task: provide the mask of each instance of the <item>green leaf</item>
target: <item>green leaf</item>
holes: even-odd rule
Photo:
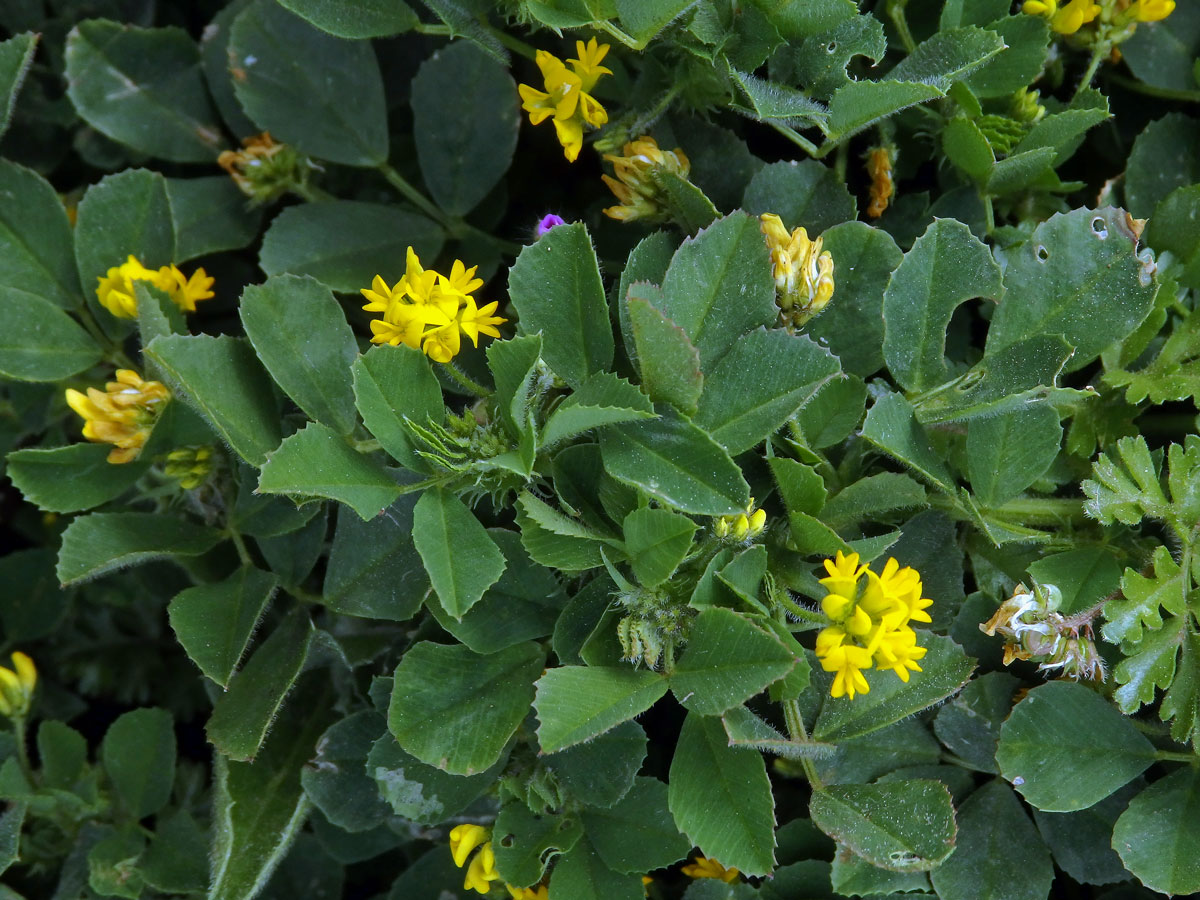
[[[36,50],[39,35],[26,31],[0,43],[0,137],[4,134],[9,125],[13,109]]]
[[[644,299],[657,295],[643,293],[650,286],[656,287],[662,282],[673,254],[678,245],[678,238],[672,233],[659,230],[642,239],[629,253],[626,264],[621,273],[612,299],[617,310],[623,342],[628,356],[635,367],[641,369],[626,301],[632,286],[639,281],[648,284],[636,294]],[[656,299],[648,302],[656,303]]]
[[[781,329],[759,329],[742,336],[709,373],[695,420],[733,456],[749,450],[780,428],[823,386],[840,373],[840,365],[830,352],[807,337],[790,335]],[[770,367],[760,364],[767,359],[774,361]]]
[[[417,155],[424,181],[437,205],[452,215],[463,215],[478,205],[509,169],[516,145],[519,120],[516,84],[506,67],[469,42],[455,42],[434,54],[422,64],[411,84],[411,103]]]
[[[623,379],[609,373],[600,373],[591,376],[558,405],[547,421],[541,437],[542,446],[551,446],[565,439],[605,425],[655,418],[655,413],[650,399],[637,388]]]
[[[583,828],[578,817],[568,813],[554,814],[550,813],[534,814],[523,801],[509,802],[501,809],[493,827],[493,846],[496,866],[502,880],[513,887],[533,886],[542,879],[549,861],[574,847],[583,835]]]
[[[1194,767],[1185,767],[1156,782],[1133,799],[1114,827],[1112,844],[1127,869],[1149,888],[1169,896],[1183,896],[1200,891],[1200,856],[1196,852],[1200,844],[1200,775]]]
[[[685,234],[693,234],[702,228],[707,226],[720,217],[720,212],[704,192],[686,177],[667,169],[656,169],[651,174],[652,182],[661,193],[663,206],[668,211],[672,219]]]
[[[27,804],[23,802],[18,802],[10,805],[8,809],[0,816],[0,874],[4,873],[19,858],[20,838],[27,810]],[[13,897],[20,897],[14,893]]]
[[[825,382],[801,408],[794,418],[803,436],[803,442],[809,449],[820,450],[839,444],[857,430],[863,418],[868,393],[865,383],[856,376],[844,376],[833,378]]]
[[[656,672],[635,669],[625,666],[611,668],[567,666],[550,669],[537,680],[534,705],[539,719],[538,737],[542,752],[548,754],[594,738],[649,709],[667,690],[667,680]]]
[[[0,190],[7,200],[0,208],[0,257],[4,262],[0,269],[0,293],[9,299],[24,293],[66,309],[76,308],[81,301],[79,279],[74,260],[74,236],[62,202],[52,186],[37,173],[6,160],[0,160]],[[4,300],[6,308],[13,299]],[[12,41],[0,45],[7,48]]]
[[[124,713],[109,728],[105,734],[100,751],[101,761],[124,810],[134,819],[141,819],[159,811],[169,802],[175,774],[176,748],[173,717],[166,710],[147,707]]]
[[[1034,817],[1038,829],[1052,853],[1057,866],[1081,884],[1103,885],[1127,880],[1129,875],[1112,845],[1114,825],[1133,797],[1144,788],[1139,778],[1091,808],[1072,813],[1047,813],[1034,809]]]
[[[927,871],[938,866],[954,851],[957,832],[950,794],[942,783],[929,780],[904,780],[881,784],[857,784],[833,785],[824,790],[814,791],[810,804],[810,814],[814,823],[824,832],[875,866],[896,871]]]
[[[682,329],[659,311],[653,303],[660,302],[658,289],[644,283],[633,283],[623,303],[626,308],[633,345],[632,354],[640,365],[642,386],[653,401],[670,404],[686,415],[694,415],[701,395],[703,380],[698,352]]]
[[[1000,35],[1007,48],[968,76],[966,83],[977,98],[986,99],[1008,96],[1026,87],[1039,75],[1046,60],[1050,34],[1049,23],[1039,16],[1017,14],[973,23],[983,25]],[[1010,10],[1009,4],[1003,4],[1003,10],[997,10],[1002,15]]]
[[[967,433],[967,461],[972,490],[985,505],[998,506],[1014,498],[1040,478],[1057,458],[1062,440],[1062,429],[1057,411],[1050,404],[1039,404],[988,418],[976,418],[969,423]]]
[[[182,810],[168,817],[160,818],[156,823],[155,833],[150,846],[139,860],[138,869],[148,885],[166,893],[201,893],[206,890],[208,879],[208,835],[187,811]]]
[[[722,724],[727,736],[730,747],[748,748],[790,759],[818,758],[831,756],[837,752],[836,745],[803,740],[791,740],[787,738],[744,706],[737,706],[726,711],[722,717]]]
[[[353,384],[357,407],[367,428],[392,457],[414,471],[424,471],[426,463],[414,452],[411,433],[405,423],[406,418],[423,426],[430,421],[439,424],[445,419],[445,409],[441,388],[428,358],[421,351],[403,346],[394,347],[374,347],[357,359],[352,366]]]
[[[88,759],[88,744],[81,734],[63,723],[52,720],[43,720],[38,728],[37,745],[43,782],[49,788],[70,790],[87,769]]]
[[[148,468],[148,459],[115,466],[106,460],[111,446],[86,443],[50,449],[26,449],[14,451],[7,456],[7,475],[28,501],[47,511],[58,512],[76,512],[89,509],[117,498],[135,484]]]
[[[731,64],[729,70],[730,79],[739,89],[746,102],[742,103],[737,97],[730,104],[733,109],[759,121],[781,120],[785,124],[801,126],[824,121],[827,114],[824,106],[801,91],[784,84],[765,80],[749,73],[737,71]]]
[[[168,609],[170,624],[183,648],[204,674],[222,687],[226,688],[246,649],[262,615],[278,586],[275,577],[247,564],[222,581],[197,585],[181,591],[170,602]]]
[[[602,565],[601,548],[606,549],[611,558],[614,554],[624,555],[620,544],[614,539],[558,511],[527,491],[523,491],[518,497],[517,523],[521,531],[523,545],[532,558],[543,565],[568,571],[580,571]]]
[[[551,889],[555,891],[555,897],[569,897],[573,900],[641,900],[644,896],[644,887],[638,874],[619,874],[606,865],[586,836],[576,844],[572,850],[556,862],[551,879]]]
[[[1111,525],[1115,520],[1127,525],[1135,525],[1144,517],[1164,519],[1170,514],[1170,506],[1160,481],[1159,464],[1152,456],[1144,438],[1140,436],[1126,437],[1116,441],[1116,461],[1110,452],[1101,453],[1093,464],[1093,480],[1085,480],[1080,484],[1086,497],[1085,509],[1089,515],[1106,525]]]
[[[936,86],[946,91],[953,82],[961,80],[1005,49],[1004,41],[995,32],[970,26],[955,28],[944,28],[920,44],[888,73],[888,80],[899,82],[918,82]]]
[[[588,838],[605,863],[615,871],[626,873],[643,873],[668,866],[687,856],[691,844],[677,829],[668,806],[668,786],[654,778],[639,777],[620,801],[608,808],[586,808],[581,817]]]
[[[1013,695],[1019,683],[1011,676],[1002,672],[989,672],[972,680],[964,690],[939,710],[933,723],[934,731],[941,742],[969,766],[983,772],[998,774],[995,758],[1001,725],[1011,711]]]
[[[424,763],[456,775],[471,775],[495,765],[509,740],[528,713],[534,693],[533,683],[545,662],[544,653],[534,642],[519,644],[494,654],[479,655],[460,645],[444,646],[422,641],[409,649],[396,669],[387,726],[403,748]]]
[[[1130,40],[1123,42],[1122,55],[1134,76],[1145,84],[1170,91],[1188,92],[1196,90],[1197,80],[1194,67],[1200,46],[1200,16],[1195,8],[1187,4],[1181,4],[1168,21],[1140,23]]]
[[[760,326],[774,325],[778,315],[768,253],[757,219],[741,212],[736,212],[714,223],[683,243],[675,254],[663,281],[658,311],[682,329],[699,352],[701,368],[706,370],[732,347],[739,336]]]
[[[686,650],[670,675],[671,688],[681,704],[698,715],[717,716],[744,702],[789,673],[796,663],[796,657],[775,635],[765,631],[740,614],[721,607],[711,607],[701,611],[692,623]]]
[[[181,262],[220,251],[245,248],[258,236],[263,210],[247,208],[247,199],[228,176],[221,175],[195,178],[167,178],[166,184],[176,238],[175,262]]]
[[[876,64],[882,60],[887,49],[887,42],[882,21],[873,16],[856,14],[856,9],[850,17],[823,31],[807,35],[794,50],[794,77],[813,96],[826,99],[839,87],[852,81],[846,69],[855,57],[864,56]],[[802,4],[791,4],[794,9]]]
[[[347,504],[364,520],[374,518],[401,494],[401,489],[383,466],[369,457],[354,450],[343,438],[327,427],[318,423],[309,423],[303,430],[287,438],[262,466],[258,490],[265,493],[283,494],[300,498],[325,497]]]
[[[826,503],[820,514],[821,520],[836,528],[845,527],[867,519],[874,519],[887,512],[926,506],[927,496],[922,485],[906,475],[885,472],[867,477],[848,485]]]
[[[110,313],[100,308],[94,301],[98,280],[112,267],[121,266],[131,254],[146,266],[153,269],[172,262],[176,250],[174,227],[165,178],[157,172],[140,169],[128,169],[105,177],[88,188],[77,208],[77,217],[74,229],[75,251],[79,280],[87,297],[104,322],[113,322]]]
[[[834,226],[853,220],[856,215],[856,202],[832,168],[813,160],[803,160],[798,162],[781,161],[764,166],[754,175],[746,189],[742,207],[751,214],[773,213],[779,216],[787,227],[806,227],[811,238],[815,238]]]
[[[634,38],[643,46],[670,22],[693,4],[695,0],[614,0],[614,4],[623,25]]]
[[[452,775],[419,761],[404,751],[389,732],[375,742],[367,758],[366,771],[375,781],[380,795],[396,814],[421,825],[435,825],[460,812],[494,784],[505,761],[503,757],[491,769],[472,776]]]
[[[343,40],[330,36],[271,0],[255,0],[233,21],[228,52],[235,93],[250,119],[277,139],[321,159],[352,166],[376,166],[388,161],[387,115],[382,80],[374,53],[369,42]]]
[[[526,335],[507,340],[491,342],[485,353],[496,387],[494,402],[498,416],[511,436],[526,447],[534,447],[534,417],[530,402],[537,375],[537,364],[542,352],[541,335]],[[643,398],[643,405],[650,406]]]
[[[88,886],[99,896],[114,896],[137,900],[144,888],[144,880],[135,865],[145,849],[146,839],[134,825],[127,824],[119,830],[107,829],[109,833],[87,850]]]
[[[1129,714],[1154,701],[1157,688],[1168,689],[1175,678],[1179,652],[1186,638],[1185,621],[1181,617],[1172,620],[1171,626],[1148,632],[1137,643],[1126,647],[1126,657],[1114,669],[1114,679],[1120,686],[1113,693],[1113,698],[1122,711]],[[1168,711],[1168,707],[1160,707],[1160,714]]]
[[[1050,893],[1054,872],[1048,851],[1012,790],[1001,781],[995,779],[973,793],[959,809],[957,849],[949,859],[931,873],[931,880],[938,897],[944,900],[1044,900]]]
[[[948,374],[945,358],[946,331],[954,310],[964,301],[978,297],[997,299],[1002,291],[1001,272],[987,247],[963,224],[954,220],[940,219],[934,222],[916,242],[892,275],[883,299],[885,330],[883,352],[891,373],[906,390],[917,392],[927,390],[945,381]]]
[[[944,92],[937,85],[889,80],[885,81],[853,81],[838,88],[832,96],[829,107],[828,134],[830,138],[842,139],[861,130],[906,108],[943,96]]]
[[[1060,166],[1076,151],[1082,142],[1083,136],[1089,129],[1110,117],[1106,97],[1099,107],[1071,109],[1045,116],[1034,124],[1012,151],[1014,155],[1049,146],[1055,151],[1053,166]]]
[[[605,469],[617,480],[641,489],[659,501],[683,512],[700,515],[728,515],[743,511],[749,501],[749,488],[736,465],[725,451],[705,432],[684,418],[664,409],[662,417],[650,421],[611,427],[602,432],[600,440]]]
[[[967,682],[976,662],[965,655],[959,646],[949,638],[921,631],[917,641],[929,649],[921,661],[922,671],[914,674],[906,684],[889,673],[872,671],[867,675],[871,690],[851,700],[827,698],[812,729],[812,735],[816,740],[840,742],[871,733],[936,704],[957,692]]]
[[[424,216],[397,206],[349,200],[324,200],[288,207],[274,218],[263,239],[259,257],[260,267],[269,275],[287,273],[312,276],[334,290],[358,296],[359,290],[371,287],[376,274],[393,286],[405,273],[407,249],[411,246],[427,264],[431,264],[443,248],[444,234],[439,226]]]
[[[340,510],[328,559],[322,593],[322,603],[340,614],[393,621],[404,621],[412,617],[420,607],[426,588],[424,567],[412,541],[412,510],[416,498],[410,495],[389,507],[382,515],[365,521],[346,510]]]
[[[218,753],[214,759],[215,781],[213,800],[213,839],[208,900],[244,900],[258,895],[288,850],[307,817],[311,805],[300,784],[302,767],[313,757],[316,741],[329,722],[320,709],[298,703],[289,705],[253,764],[231,761]]]
[[[1148,124],[1135,140],[1126,164],[1125,201],[1131,214],[1140,217],[1152,216],[1158,204],[1178,188],[1200,182],[1200,153],[1196,152],[1200,141],[1200,121],[1176,111]]]
[[[214,547],[223,537],[220,532],[165,513],[93,513],[75,518],[63,533],[56,572],[59,580],[63,585],[90,580],[111,571],[151,560],[181,556],[200,556]]]
[[[669,787],[669,806],[678,826],[706,857],[719,859],[725,866],[734,867],[748,875],[766,875],[775,867],[775,820],[774,803],[762,756],[755,750],[730,747],[720,719],[690,712],[685,720],[670,768]],[[713,809],[721,809],[720,816],[713,815]]]
[[[368,770],[368,755],[385,727],[383,717],[373,710],[360,710],[333,724],[318,741],[316,757],[301,771],[301,783],[306,794],[328,820],[339,828],[354,833],[364,832],[383,823],[389,816],[389,806],[381,797],[374,779]]]
[[[425,491],[414,509],[413,539],[441,604],[448,614],[460,619],[503,574],[506,564],[502,553],[471,511],[454,495],[438,489]]]
[[[942,131],[941,136],[942,147],[947,159],[978,183],[986,184],[996,165],[996,159],[990,143],[979,126],[975,121],[964,116],[958,116],[948,121]]]
[[[314,279],[285,275],[269,278],[264,284],[246,286],[239,305],[239,314],[247,335],[260,358],[274,379],[310,417],[342,434],[350,434],[357,423],[350,368],[358,354],[357,343],[338,303],[330,291]]]
[[[545,763],[572,796],[591,807],[607,808],[612,806],[630,790],[646,756],[647,738],[644,729],[635,721],[626,721],[591,740],[543,757]]]
[[[0,287],[0,375],[24,381],[59,381],[91,367],[102,359],[101,347],[73,318],[49,301],[8,288]]]
[[[80,21],[67,36],[65,56],[68,95],[82,118],[103,134],[146,154],[177,162],[211,163],[226,144],[205,86],[197,46],[181,28],[146,29],[102,19]]]
[[[1165,546],[1157,546],[1153,554],[1153,575],[1148,577],[1131,568],[1126,569],[1121,581],[1121,595],[1107,602],[1104,608],[1105,623],[1101,631],[1106,639],[1115,643],[1140,641],[1143,637],[1143,628],[1155,630],[1163,627],[1163,618],[1160,612],[1160,607],[1173,616],[1183,616],[1186,608],[1186,575]]]
[[[1143,772],[1155,759],[1155,749],[1131,722],[1090,689],[1067,682],[1053,682],[1036,687],[1015,708],[1003,727],[996,759],[1002,774],[1037,808],[1054,813],[1086,809]],[[1079,729],[1079,722],[1088,722],[1087,730]]]
[[[943,491],[954,492],[954,477],[939,454],[934,450],[925,431],[915,419],[912,407],[901,394],[888,394],[876,401],[868,412],[862,428],[863,437],[869,442],[913,469]]]
[[[689,518],[664,509],[641,508],[630,513],[624,520],[623,531],[626,547],[635,576],[643,587],[655,587],[668,579],[689,552],[697,526]]]
[[[281,5],[322,30],[341,38],[356,39],[391,36],[413,30],[419,23],[419,17],[401,0],[359,0],[351,6],[335,0],[282,0]]]
[[[253,760],[258,754],[275,718],[301,672],[313,638],[314,629],[304,608],[295,608],[254,652],[243,667],[230,679],[227,691],[219,697],[206,727],[206,735],[220,753],[234,760]]]
[[[1117,587],[1121,578],[1121,571],[1111,551],[1100,547],[1086,547],[1043,557],[1027,567],[1028,574],[1039,584],[1052,584],[1058,587],[1061,593],[1061,604],[1059,610],[1063,615],[1072,615],[1089,609],[1109,596]]]
[[[597,260],[587,229],[581,222],[554,228],[535,242],[525,247],[509,272],[509,294],[518,313],[520,330],[525,334],[542,333],[544,360],[570,386],[578,387],[588,375],[607,370],[613,359],[614,342]]]
[[[807,325],[806,334],[829,348],[840,359],[844,371],[866,378],[882,367],[884,330],[882,311],[883,296],[891,275],[904,258],[893,238],[885,231],[860,222],[847,222],[833,227],[822,235],[825,250],[829,251],[835,262],[836,289],[833,299],[820,316]]]
[[[162,369],[170,381],[183,392],[183,399],[198,411],[238,455],[255,466],[262,466],[270,452],[279,445],[281,436],[278,411],[269,379],[247,341],[224,336],[163,335],[155,338],[143,352]]]
[[[1008,251],[1004,276],[1005,298],[996,310],[988,333],[986,352],[990,355],[1036,335],[1060,334],[1077,350],[1068,367],[1072,372],[1092,361],[1108,345],[1127,336],[1150,313],[1156,290],[1152,266],[1136,257],[1136,239],[1125,220],[1125,212],[1109,208],[1093,211],[1085,208],[1055,215],[1037,227],[1028,242]]]

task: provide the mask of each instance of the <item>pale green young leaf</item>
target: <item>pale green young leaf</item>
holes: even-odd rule
[[[1105,605],[1102,632],[1106,639],[1115,643],[1136,643],[1142,639],[1144,628],[1154,631],[1164,626],[1160,607],[1172,616],[1182,616],[1186,610],[1187,575],[1173,558],[1169,549],[1159,545],[1154,551],[1152,575],[1147,576],[1132,568],[1126,568],[1121,581],[1121,595],[1110,600]]]
[[[1093,474],[1096,480],[1085,479],[1080,485],[1086,497],[1085,508],[1088,514],[1107,525],[1117,521],[1127,525],[1135,525],[1144,517],[1164,519],[1170,514],[1169,503],[1160,482],[1159,466],[1152,456],[1144,438],[1140,436],[1123,438],[1116,443],[1116,459],[1108,453],[1101,453],[1093,464]]]
[[[509,739],[527,715],[534,696],[534,681],[544,665],[544,653],[535,643],[522,643],[490,655],[478,655],[462,645],[443,646],[421,641],[407,651],[396,670],[388,715],[388,728],[405,750],[424,763],[456,775],[471,775],[495,765]]]
[[[774,801],[762,756],[755,750],[730,747],[720,718],[702,716],[692,711],[685,720],[670,768],[669,787],[669,805],[677,825],[700,849],[703,854],[749,875],[768,874],[775,866],[775,818]],[[723,813],[717,817],[711,813],[717,807]]]
[[[568,666],[550,669],[537,680],[535,707],[540,724],[538,730],[539,743],[544,753],[551,753],[592,739],[649,709],[668,689],[667,680],[659,673],[624,666],[610,668],[600,667]]]

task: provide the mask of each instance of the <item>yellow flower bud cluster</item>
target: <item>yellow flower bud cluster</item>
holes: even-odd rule
[[[834,262],[830,253],[822,250],[822,237],[810,240],[805,228],[799,226],[789,234],[779,216],[771,213],[765,213],[760,216],[761,229],[767,242],[777,293],[777,303],[780,308],[780,325],[789,329],[801,326],[821,312],[829,302],[835,290],[834,273]]]
[[[86,440],[114,444],[114,449],[108,454],[107,461],[114,464],[127,463],[137,458],[164,406],[171,398],[170,391],[161,383],[154,381],[144,381],[134,370],[123,369],[116,372],[115,381],[107,383],[103,392],[95,388],[88,388],[86,395],[74,389],[66,389],[65,395],[68,405],[85,420],[82,432]]]
[[[137,304],[134,282],[144,281],[167,293],[182,312],[194,312],[197,302],[215,296],[211,289],[215,279],[208,276],[203,268],[199,268],[188,278],[173,264],[154,270],[147,268],[131,254],[121,266],[109,268],[105,276],[98,277],[97,298],[101,305],[118,318],[137,318]]]
[[[364,310],[381,313],[381,317],[371,321],[372,342],[394,346],[402,344],[422,351],[436,362],[447,363],[461,350],[461,335],[466,335],[477,347],[480,334],[499,337],[496,325],[506,322],[505,318],[494,316],[498,304],[495,300],[480,309],[472,295],[484,282],[474,276],[477,267],[466,268],[461,261],[455,259],[449,277],[423,267],[414,249],[407,249],[406,273],[393,287],[377,274],[370,289],[362,289],[361,293],[369,302],[363,306]]]
[[[880,146],[869,150],[867,154],[867,171],[871,181],[867,215],[871,218],[878,218],[886,211],[895,192],[895,186],[893,178],[893,167],[895,154],[894,147]]]
[[[37,669],[30,657],[19,651],[12,654],[13,670],[0,666],[0,714],[12,719],[22,719],[29,713],[37,680]]]
[[[744,512],[735,515],[719,517],[714,524],[714,532],[717,537],[737,542],[749,541],[761,534],[766,526],[766,512],[762,509],[755,509],[753,497]]]
[[[179,448],[168,453],[164,470],[168,477],[178,480],[182,488],[189,490],[196,488],[206,480],[213,470],[215,460],[213,447],[209,446]]]
[[[865,565],[859,565],[859,554],[845,555],[839,551],[835,559],[823,562],[828,576],[819,580],[829,593],[821,602],[822,610],[831,623],[817,635],[815,651],[825,671],[835,673],[830,695],[835,698],[869,692],[869,685],[862,673],[866,669],[892,670],[904,682],[909,681],[909,671],[922,671],[917,661],[926,654],[926,649],[916,645],[917,637],[909,623],[932,621],[925,609],[933,602],[922,597],[923,587],[919,574],[910,567],[901,568],[895,559],[889,559],[880,575]]]
[[[243,139],[243,149],[236,151],[226,150],[219,155],[217,162],[230,176],[239,189],[257,205],[269,202],[296,188],[304,189],[312,170],[311,162],[288,145],[274,141],[268,131]]]
[[[991,636],[998,634],[1005,639],[1004,662],[1006,666],[1015,660],[1033,660],[1038,662],[1040,671],[1060,671],[1066,677],[1104,682],[1106,675],[1105,668],[1091,635],[1091,617],[1086,613],[1077,617],[1067,617],[1060,614],[1061,592],[1054,584],[1036,585],[1031,589],[1018,583],[1012,596],[1003,603],[989,621],[980,625],[980,630]]]
[[[600,64],[610,48],[592,38],[586,45],[581,41],[576,42],[577,58],[568,59],[567,64],[546,50],[537,50],[535,61],[543,77],[545,91],[523,84],[518,88],[524,110],[529,113],[531,123],[536,126],[551,116],[566,158],[573,163],[581,150],[584,126],[599,127],[608,121],[607,111],[591,94],[600,77],[613,71]]]
[[[483,826],[472,824],[463,824],[455,827],[449,833],[450,848],[455,865],[462,869],[466,864],[467,870],[463,886],[464,890],[473,890],[481,894],[490,894],[492,882],[501,880],[495,866],[495,857],[491,842],[491,830]],[[548,894],[546,884],[520,888],[504,883],[513,900],[547,900]]]
[[[690,170],[690,162],[680,147],[670,151],[661,150],[652,137],[643,135],[637,139],[624,145],[621,156],[605,154],[603,158],[612,164],[616,178],[602,174],[602,179],[619,201],[619,205],[603,209],[604,214],[614,219],[625,222],[641,219],[653,222],[667,218],[669,213],[658,179],[661,172],[670,172],[686,180]]]
[[[726,867],[716,860],[699,855],[696,860],[682,866],[679,870],[685,875],[694,879],[716,879],[726,883],[731,883],[738,880],[740,873],[738,869],[733,867]]]

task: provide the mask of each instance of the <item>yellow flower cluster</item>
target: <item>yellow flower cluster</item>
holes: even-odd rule
[[[37,669],[29,656],[19,651],[12,653],[13,670],[0,666],[0,714],[12,719],[24,718],[29,712],[37,680]]]
[[[716,860],[699,855],[696,860],[681,867],[680,871],[685,875],[694,879],[717,879],[725,883],[731,883],[738,879],[740,874],[737,868],[724,866]]]
[[[171,398],[170,392],[161,382],[145,381],[133,370],[123,369],[115,373],[116,381],[107,383],[103,392],[95,388],[88,388],[86,395],[74,389],[66,389],[65,395],[68,405],[85,420],[82,432],[87,441],[113,443],[114,449],[108,454],[107,461],[114,464],[127,463],[137,458],[164,406]]]
[[[786,327],[799,327],[822,311],[831,299],[835,289],[834,274],[834,262],[830,253],[822,250],[823,238],[809,239],[806,228],[798,227],[789,234],[778,215],[765,213],[760,216],[760,225],[768,246],[777,293],[781,324]]]
[[[865,565],[859,565],[859,554],[844,555],[839,551],[835,559],[823,562],[828,575],[819,581],[830,592],[820,603],[831,624],[817,635],[815,651],[825,671],[836,673],[830,694],[835,698],[869,692],[869,686],[861,671],[868,669],[892,670],[903,681],[909,681],[909,671],[922,671],[917,661],[926,655],[926,648],[917,646],[917,637],[909,623],[932,621],[925,609],[933,603],[922,595],[923,587],[919,574],[910,567],[901,568],[895,559],[889,559],[880,575]]]
[[[1109,0],[1102,5],[1094,0],[1070,0],[1062,4],[1057,0],[1026,0],[1021,7],[1024,13],[1047,18],[1052,31],[1069,36],[1099,18],[1104,22],[1121,27],[1140,22],[1155,22],[1166,18],[1175,10],[1176,0],[1135,0],[1131,3]]]
[[[463,886],[464,890],[474,890],[481,894],[489,894],[492,883],[501,879],[495,867],[495,858],[490,839],[491,835],[490,829],[475,824],[463,824],[455,827],[449,832],[449,843],[455,865],[462,868],[470,858]],[[513,900],[548,900],[547,885],[541,884],[532,887],[520,888],[504,883]],[[478,852],[471,854],[478,848]]]
[[[634,141],[625,144],[620,156],[605,154],[603,158],[613,164],[616,178],[602,174],[602,179],[619,201],[619,205],[603,209],[604,214],[619,221],[650,220],[662,218],[661,190],[655,178],[656,172],[667,171],[686,179],[690,171],[690,162],[682,150],[662,151],[652,137],[643,135]]]
[[[557,135],[567,159],[572,162],[576,160],[581,149],[584,126],[599,127],[608,121],[607,111],[591,94],[599,78],[612,71],[600,64],[610,48],[608,44],[598,44],[594,37],[586,45],[581,41],[576,42],[577,58],[568,59],[567,64],[545,50],[537,50],[536,61],[544,80],[544,91],[522,84],[519,88],[523,109],[529,113],[531,124],[537,125],[552,116]]]
[[[871,182],[867,215],[871,218],[878,218],[886,211],[895,192],[893,176],[893,150],[885,146],[871,148],[867,155],[867,170]]]
[[[372,343],[395,345],[402,344],[422,351],[436,362],[447,363],[461,350],[461,335],[465,335],[478,347],[479,335],[500,336],[495,326],[508,320],[494,315],[498,303],[494,301],[480,308],[471,294],[482,286],[483,281],[475,277],[476,267],[466,268],[461,261],[455,259],[449,277],[423,268],[414,249],[410,246],[407,251],[406,274],[391,288],[381,276],[376,275],[371,289],[362,289],[361,293],[369,302],[363,306],[364,310],[381,313],[381,317],[371,321]]]
[[[145,281],[168,294],[173,302],[184,312],[195,312],[196,302],[214,297],[211,288],[215,280],[208,276],[203,268],[199,268],[188,278],[173,264],[154,270],[147,268],[131,254],[121,266],[110,268],[104,276],[98,278],[97,297],[101,305],[118,318],[137,318],[137,303],[134,285],[135,281]]]
[[[735,515],[719,517],[714,525],[714,531],[717,537],[731,539],[738,542],[750,540],[762,533],[766,526],[766,512],[762,509],[755,509],[753,497],[744,512]]]

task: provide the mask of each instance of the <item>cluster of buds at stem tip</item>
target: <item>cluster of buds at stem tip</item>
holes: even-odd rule
[[[12,654],[13,670],[0,666],[0,714],[12,719],[24,719],[30,711],[37,680],[37,669],[30,657],[19,651]]]
[[[765,530],[767,517],[764,509],[755,509],[753,497],[744,512],[734,515],[719,517],[713,525],[715,535],[719,538],[737,543],[750,541],[761,534]]]
[[[776,302],[780,310],[779,324],[790,331],[799,328],[824,310],[835,292],[834,263],[831,253],[822,249],[823,240],[820,236],[810,240],[806,229],[800,226],[789,233],[778,215],[765,213],[760,216],[761,229],[767,241],[776,289]]]
[[[291,146],[274,141],[268,132],[243,139],[243,148],[237,151],[227,150],[219,155],[217,162],[230,176],[241,192],[251,199],[253,206],[264,205],[292,191],[303,196],[314,167],[310,159],[300,154]]]
[[[625,222],[641,219],[647,222],[659,222],[671,219],[673,215],[669,192],[664,183],[670,177],[687,180],[691,164],[681,148],[669,151],[661,150],[652,137],[643,135],[635,140],[625,144],[621,155],[605,154],[603,158],[612,164],[616,178],[602,174],[602,179],[619,201],[619,205],[602,210],[608,217]]]
[[[1077,616],[1064,616],[1059,611],[1062,600],[1061,591],[1053,584],[1039,585],[1035,583],[1031,589],[1022,584],[1017,585],[1012,596],[1003,603],[989,621],[980,625],[980,630],[990,636],[1001,635],[1005,640],[1004,661],[1006,665],[1016,660],[1037,661],[1039,670],[1049,672],[1060,671],[1063,676],[1079,680],[1104,681],[1106,676],[1104,664],[1092,640],[1090,611]]]
[[[213,470],[215,460],[213,447],[209,446],[190,446],[176,449],[167,454],[163,472],[169,477],[177,480],[182,488],[189,490],[196,488],[206,480]]]

